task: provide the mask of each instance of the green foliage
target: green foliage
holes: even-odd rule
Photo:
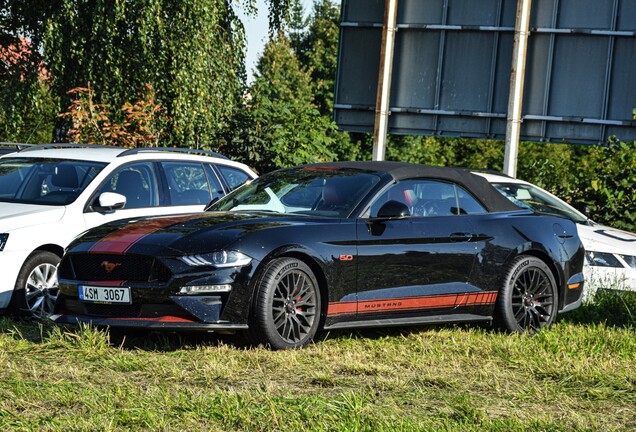
[[[93,89],[90,85],[86,88],[79,87],[67,92],[75,97],[68,110],[60,115],[71,122],[69,133],[70,141],[91,144],[114,145],[133,148],[158,146],[158,140],[161,134],[160,125],[165,122],[161,107],[155,103],[155,92],[151,85],[146,85],[144,91],[139,94],[136,103],[126,102],[119,111],[112,112],[106,104],[95,103],[95,94]]]
[[[607,147],[597,146],[571,146],[565,145],[524,143],[520,154],[519,177],[545,188],[576,207],[589,209],[591,218],[596,222],[636,232],[636,195],[633,188],[636,183],[636,142],[628,143],[618,143],[612,142]]]
[[[88,2],[83,0],[35,0],[28,2],[21,0],[2,0],[0,4],[0,38],[2,42],[24,36],[32,42],[33,63],[37,54],[42,53],[50,76],[43,89],[37,82],[34,69],[16,85],[10,85],[1,77],[0,112],[0,139],[22,138],[32,127],[33,121],[39,121],[48,135],[45,141],[67,139],[69,124],[61,117],[55,125],[55,134],[51,130],[56,114],[65,110],[72,102],[67,93],[72,88],[92,86],[96,104],[104,104],[110,113],[117,113],[121,106],[134,100],[147,83],[155,89],[158,102],[165,110],[160,141],[165,145],[214,148],[216,137],[229,125],[230,117],[241,103],[245,77],[244,66],[245,30],[233,11],[239,7],[254,12],[256,0],[229,1],[225,0],[191,0],[176,2],[161,0],[97,0]],[[271,31],[282,27],[290,15],[291,0],[268,0]],[[124,121],[124,113],[119,113],[118,122]]]
[[[497,141],[487,140],[479,140],[463,138],[453,138],[433,136],[424,137],[420,136],[391,136],[388,141],[387,148],[387,159],[441,166],[459,166],[480,169],[501,170],[503,158],[503,144]]]
[[[293,0],[292,5],[293,11],[289,34],[290,43],[299,61],[311,76],[310,86],[313,97],[312,102],[324,118],[325,126],[324,133],[331,143],[329,149],[333,153],[335,160],[348,160],[371,159],[372,142],[370,135],[341,132],[332,121],[333,113],[333,100],[335,84],[338,46],[340,13],[339,4],[331,0],[315,0],[312,11],[309,17],[305,19],[300,0]]]
[[[610,144],[607,148],[601,147],[595,147],[590,151],[594,154],[590,159],[596,159],[599,163],[594,165],[594,172],[588,177],[596,177],[590,181],[591,188],[586,191],[584,202],[589,206],[592,213],[596,215],[599,222],[609,223],[614,226],[636,232],[636,195],[634,187],[636,183],[636,142],[631,143],[618,143]]]
[[[31,49],[31,45],[24,39],[10,36],[5,34],[0,45],[0,141],[28,142],[35,143],[47,142],[50,140],[55,112],[55,99],[46,78],[47,74],[39,54]]]
[[[292,38],[294,49],[299,60],[310,72],[312,91],[314,95],[314,102],[321,114],[331,116],[333,112],[333,101],[337,61],[337,53],[339,34],[339,22],[340,12],[336,4],[329,0],[319,0],[314,3],[313,12],[309,18],[309,23],[306,31],[299,36],[296,41]]]
[[[605,289],[597,291],[589,302],[580,308],[564,316],[564,320],[571,322],[586,323],[586,324],[602,322],[609,326],[626,327],[636,328],[636,292]]]
[[[334,130],[335,126],[329,119],[321,115],[312,102],[311,79],[310,74],[298,61],[286,36],[280,33],[269,40],[257,67],[258,72],[254,83],[246,96],[243,109],[236,117],[237,127],[227,139],[228,144],[222,149],[225,153],[241,159],[252,165],[261,173],[277,168],[312,162],[332,160],[334,155],[328,148],[333,141],[326,132],[330,129]]]
[[[134,98],[147,82],[155,89],[158,101],[166,110],[163,141],[167,144],[198,148],[211,146],[210,138],[226,126],[228,119],[240,97],[244,75],[243,56],[244,40],[242,26],[224,0],[204,0],[180,2],[167,2],[160,0],[142,0],[114,2],[106,0],[87,2],[76,0],[62,0],[48,17],[45,27],[44,47],[63,109],[71,103],[65,93],[72,88],[92,85],[96,92],[96,102],[106,104],[112,112]]]

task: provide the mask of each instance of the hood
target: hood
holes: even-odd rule
[[[66,210],[65,206],[50,206],[30,204],[0,202],[0,232],[9,232],[24,227],[37,225],[45,223],[54,223],[61,220]]]
[[[578,233],[586,250],[636,256],[636,234],[601,225],[587,225],[577,224]]]
[[[168,255],[188,253],[197,253],[226,247],[237,241],[246,233],[293,224],[293,220],[287,215],[227,212],[209,212],[185,215],[157,217],[126,220],[110,223],[88,231],[71,245],[70,252],[113,253],[132,253],[160,255]],[[298,216],[299,220],[306,219]]]

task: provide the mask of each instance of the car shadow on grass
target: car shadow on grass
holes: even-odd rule
[[[167,351],[172,351],[189,347],[199,347],[205,345],[215,346],[223,343],[219,335],[207,333],[185,333],[165,332],[131,329],[116,329],[86,325],[75,326],[57,325],[48,321],[42,321],[31,318],[17,318],[3,315],[0,319],[0,335],[9,336],[16,340],[21,340],[36,344],[43,344],[61,340],[78,341],[82,339],[103,339],[103,343],[120,349],[133,350],[137,349]]]
[[[102,332],[92,335],[99,338],[103,337],[106,344],[122,349],[133,349],[172,351],[192,347],[229,345],[241,349],[254,348],[240,334],[232,335],[222,335],[202,332],[188,333],[163,332],[132,329],[113,329],[103,328],[93,329],[89,326],[57,326],[52,322],[26,318],[14,318],[3,315],[0,319],[0,335],[7,335],[17,340],[23,340],[33,343],[47,343],[56,338],[81,338],[83,334],[92,332]],[[614,327],[629,328],[636,328],[636,292],[602,290],[576,310],[560,315],[558,321],[582,325],[603,324]],[[377,340],[389,337],[404,337],[433,329],[452,328],[475,329],[492,329],[487,323],[463,323],[459,324],[441,324],[406,327],[392,327],[323,331],[315,338],[318,343],[331,340],[358,340],[362,339]]]

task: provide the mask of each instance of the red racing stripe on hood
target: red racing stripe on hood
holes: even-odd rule
[[[88,251],[92,253],[124,253],[137,242],[144,237],[163,228],[182,222],[201,217],[201,214],[191,214],[184,216],[178,216],[159,218],[155,218],[134,223],[110,233],[102,239],[94,244]]]

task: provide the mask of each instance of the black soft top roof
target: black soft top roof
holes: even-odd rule
[[[514,211],[521,210],[518,207],[500,193],[484,178],[473,174],[466,169],[458,168],[433,166],[391,161],[348,161],[346,162],[333,162],[313,164],[303,166],[307,168],[332,169],[349,169],[388,174],[396,181],[417,178],[428,178],[448,181],[459,184],[471,193],[491,212]]]

